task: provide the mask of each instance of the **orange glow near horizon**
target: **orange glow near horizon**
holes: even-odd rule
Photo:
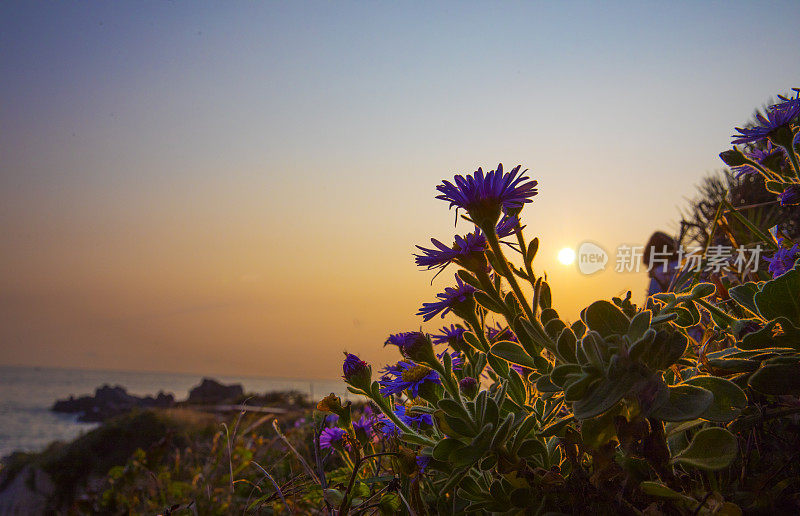
[[[436,319],[424,325],[414,312],[453,281],[454,267],[440,275],[416,269],[411,253],[434,237],[445,242],[472,229],[435,196],[435,185],[457,173],[522,164],[539,183],[539,195],[521,213],[526,236],[542,240],[534,270],[549,279],[556,309],[571,321],[592,301],[631,292],[641,302],[647,275],[614,273],[613,255],[606,270],[589,276],[556,261],[559,249],[592,240],[610,252],[623,243],[643,245],[654,230],[675,230],[679,207],[703,175],[721,167],[717,154],[729,146],[729,133],[771,95],[797,85],[790,42],[797,32],[790,16],[775,21],[757,47],[744,37],[760,7],[748,4],[723,12],[712,6],[693,6],[689,17],[678,5],[615,6],[447,4],[417,5],[264,3],[229,8],[160,4],[14,3],[0,16],[2,122],[0,188],[0,364],[311,378],[339,377],[344,349],[374,364],[374,372],[399,355],[382,345],[388,334],[423,327],[430,332],[455,321]],[[751,72],[723,90],[743,62]]]

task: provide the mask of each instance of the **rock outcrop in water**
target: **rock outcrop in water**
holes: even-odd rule
[[[174,395],[161,392],[155,397],[150,396],[140,397],[129,394],[124,387],[104,385],[96,389],[94,396],[83,396],[76,398],[71,395],[68,399],[56,401],[52,408],[54,412],[69,413],[80,413],[78,420],[84,422],[101,422],[112,417],[129,412],[135,408],[167,408],[175,405]]]
[[[187,402],[191,404],[216,403],[220,403],[236,401],[244,396],[243,386],[240,384],[225,385],[212,379],[204,378],[200,385],[191,390]]]

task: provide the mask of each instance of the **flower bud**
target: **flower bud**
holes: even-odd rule
[[[338,427],[345,428],[351,424],[351,402],[348,401],[343,407],[340,398],[331,393],[317,403],[316,410],[323,412],[329,412],[339,416]]]
[[[345,359],[343,363],[343,379],[352,386],[367,391],[371,383],[371,367],[364,361],[358,358],[356,355],[345,352]]]
[[[719,154],[720,157],[725,164],[731,167],[736,167],[748,164],[749,161],[745,155],[735,147],[733,149],[724,151]]]
[[[459,388],[461,393],[468,398],[473,398],[477,395],[478,389],[478,383],[476,379],[472,377],[466,377],[459,381]]]
[[[437,362],[430,338],[425,334],[421,332],[410,332],[400,348],[403,355],[417,363],[426,364],[434,364]]]

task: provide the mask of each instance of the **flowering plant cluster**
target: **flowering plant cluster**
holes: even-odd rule
[[[363,396],[375,410],[353,423],[350,406],[332,395],[320,402],[318,409],[339,415],[337,426],[321,431],[319,447],[335,449],[352,473],[347,489],[328,489],[325,504],[330,513],[364,512],[370,509],[411,514],[486,512],[511,513],[578,512],[636,514],[717,514],[800,509],[800,468],[797,463],[800,369],[800,263],[795,264],[798,245],[775,237],[728,206],[752,228],[752,244],[768,249],[769,271],[753,269],[748,281],[701,282],[699,274],[676,290],[653,295],[644,309],[633,304],[630,296],[593,302],[574,322],[565,321],[553,307],[550,285],[533,267],[539,239],[525,240],[521,210],[538,195],[537,182],[518,166],[507,172],[502,165],[487,173],[481,170],[440,183],[437,195],[473,226],[450,245],[432,239],[433,248],[417,247],[416,264],[425,269],[457,268],[453,282],[417,312],[426,322],[449,314],[459,319],[433,334],[415,330],[390,335],[384,345],[396,346],[402,359],[377,371],[359,357],[346,353],[342,375],[352,393]],[[781,204],[800,203],[800,170],[796,148],[800,99],[795,95],[769,108],[754,127],[739,129],[733,143],[749,146],[722,153],[723,160],[744,173],[762,173]],[[773,165],[777,158],[787,161],[789,168]]]

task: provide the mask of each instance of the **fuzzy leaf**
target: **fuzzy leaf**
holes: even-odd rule
[[[687,448],[674,457],[673,461],[680,464],[695,467],[699,469],[712,471],[724,469],[730,465],[736,457],[738,452],[738,443],[736,437],[725,429],[717,427],[710,427],[699,431],[694,437]]]
[[[669,397],[668,401],[651,412],[651,416],[664,421],[674,422],[685,421],[699,418],[704,413],[705,413],[714,401],[714,396],[712,392],[703,388],[696,386],[683,384],[669,387]]]

